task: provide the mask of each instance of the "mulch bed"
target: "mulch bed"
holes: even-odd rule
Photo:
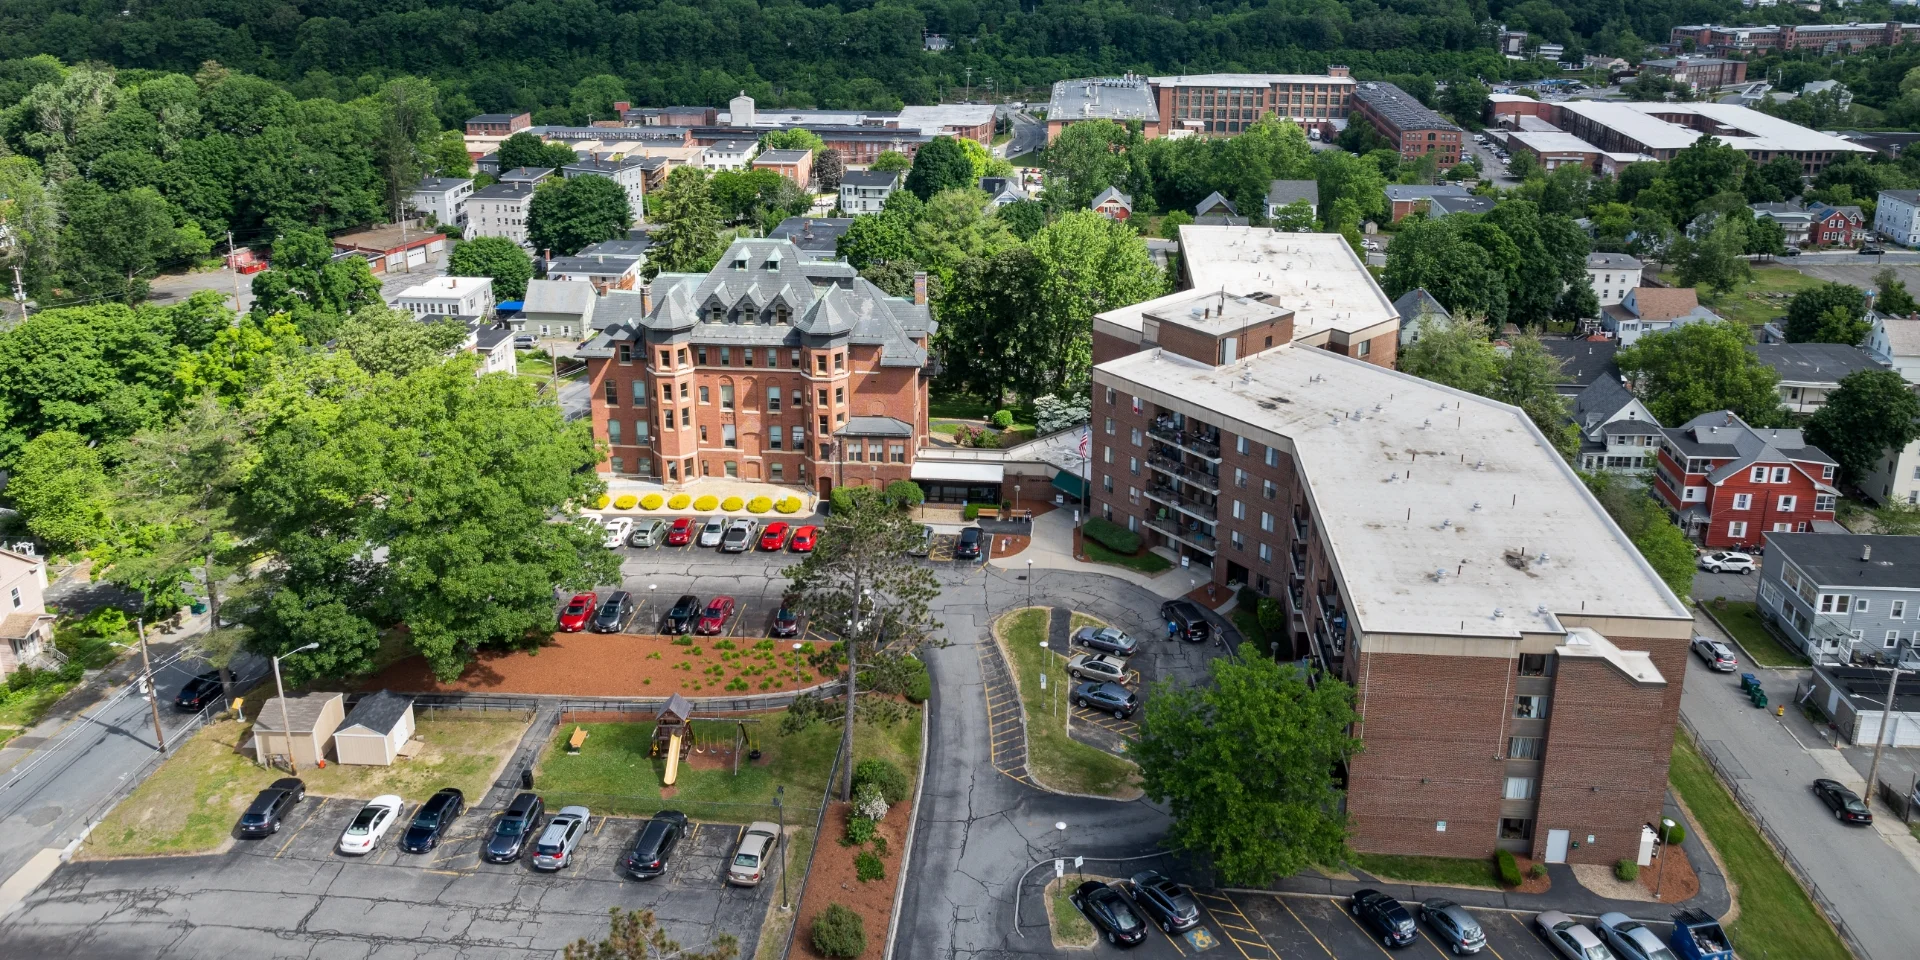
[[[1547,892],[1551,886],[1551,878],[1543,871],[1538,877],[1532,876],[1530,872],[1535,862],[1527,857],[1516,854],[1515,860],[1523,879],[1522,884],[1516,888],[1507,888],[1514,892],[1530,894],[1538,894]]]
[[[1217,584],[1209,582],[1200,585],[1185,595],[1185,599],[1205,608],[1212,610],[1224,604],[1233,596],[1232,592]]]
[[[992,538],[992,546],[991,557],[996,558],[1002,558],[1014,556],[1024,551],[1031,544],[1031,538],[1023,535],[1001,534],[995,534]]]
[[[676,692],[689,697],[744,696],[806,688],[823,680],[801,657],[792,656],[791,641],[775,641],[776,664],[768,664],[754,638],[731,638],[735,649],[716,648],[716,642],[729,638],[700,637],[690,646],[675,645],[665,636],[584,633],[558,634],[535,651],[481,651],[457,679],[447,683],[437,680],[425,660],[415,656],[395,663],[359,684],[365,690],[387,689],[409,693],[549,694],[600,697],[665,697]],[[760,669],[760,674],[743,676],[748,689],[724,689],[747,669]],[[704,671],[716,665],[725,669],[719,677]],[[742,655],[723,662],[721,653]],[[678,668],[681,663],[691,664],[692,670]]]
[[[814,960],[828,960],[811,946],[812,921],[832,903],[842,904],[863,917],[867,948],[859,960],[878,960],[883,956],[908,825],[913,815],[912,802],[896,804],[885,820],[877,824],[877,834],[886,838],[886,879],[861,883],[856,878],[854,858],[864,847],[850,847],[840,844],[852,806],[836,801],[828,811],[822,834],[817,843],[810,874],[796,920],[797,931],[790,956]]]
[[[1662,903],[1680,903],[1698,895],[1700,888],[1698,877],[1683,849],[1678,846],[1669,845],[1663,848],[1654,863],[1640,869],[1637,881],[1650,893],[1654,892],[1658,883]],[[1663,875],[1660,863],[1662,859],[1666,860]]]

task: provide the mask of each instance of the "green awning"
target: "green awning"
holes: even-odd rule
[[[1053,478],[1052,485],[1074,499],[1085,501],[1086,484],[1078,475],[1068,471],[1062,470]]]

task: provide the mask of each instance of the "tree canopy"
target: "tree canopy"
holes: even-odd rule
[[[1748,348],[1754,342],[1750,329],[1734,320],[1715,323],[1691,323],[1647,335],[1616,353],[1617,364],[1659,422],[1676,426],[1704,413],[1728,408],[1755,427],[1784,426],[1787,418],[1777,392],[1778,374]]]
[[[527,221],[528,238],[536,250],[550,251],[559,256],[570,256],[589,244],[624,237],[632,222],[632,208],[624,189],[610,178],[593,173],[569,178],[549,178],[538,186],[528,204]]]
[[[1920,436],[1920,399],[1897,370],[1860,370],[1841,378],[1838,388],[1828,396],[1826,404],[1811,415],[1806,424],[1807,439],[1836,460],[1842,481],[1859,485],[1891,451],[1899,451]]]
[[[447,267],[449,275],[467,277],[485,277],[493,279],[494,295],[500,299],[516,299],[525,296],[527,284],[533,274],[532,259],[520,245],[505,237],[480,237],[455,243],[448,256]]]
[[[1797,293],[1789,302],[1783,330],[1789,342],[1810,342],[1858,345],[1868,334],[1871,325],[1865,320],[1866,300],[1864,292],[1850,284],[1829,282]]]

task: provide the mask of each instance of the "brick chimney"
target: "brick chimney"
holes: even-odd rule
[[[650,315],[652,311],[652,302],[650,285],[642,284],[640,288],[642,311],[643,315]]]
[[[913,302],[917,305],[925,306],[928,302],[928,274],[924,271],[919,271],[914,274],[913,289]]]

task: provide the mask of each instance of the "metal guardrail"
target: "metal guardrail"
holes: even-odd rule
[[[798,930],[799,907],[804,901],[804,894],[817,858],[818,849],[824,840],[823,834],[825,817],[830,806],[842,762],[851,762],[844,750],[838,750],[817,812],[813,838],[813,847],[809,852],[807,866],[792,894],[793,917],[788,929],[785,943],[779,955],[785,958],[792,955],[793,942]],[[904,876],[896,882],[904,882]],[[783,863],[783,871],[787,868]]]

